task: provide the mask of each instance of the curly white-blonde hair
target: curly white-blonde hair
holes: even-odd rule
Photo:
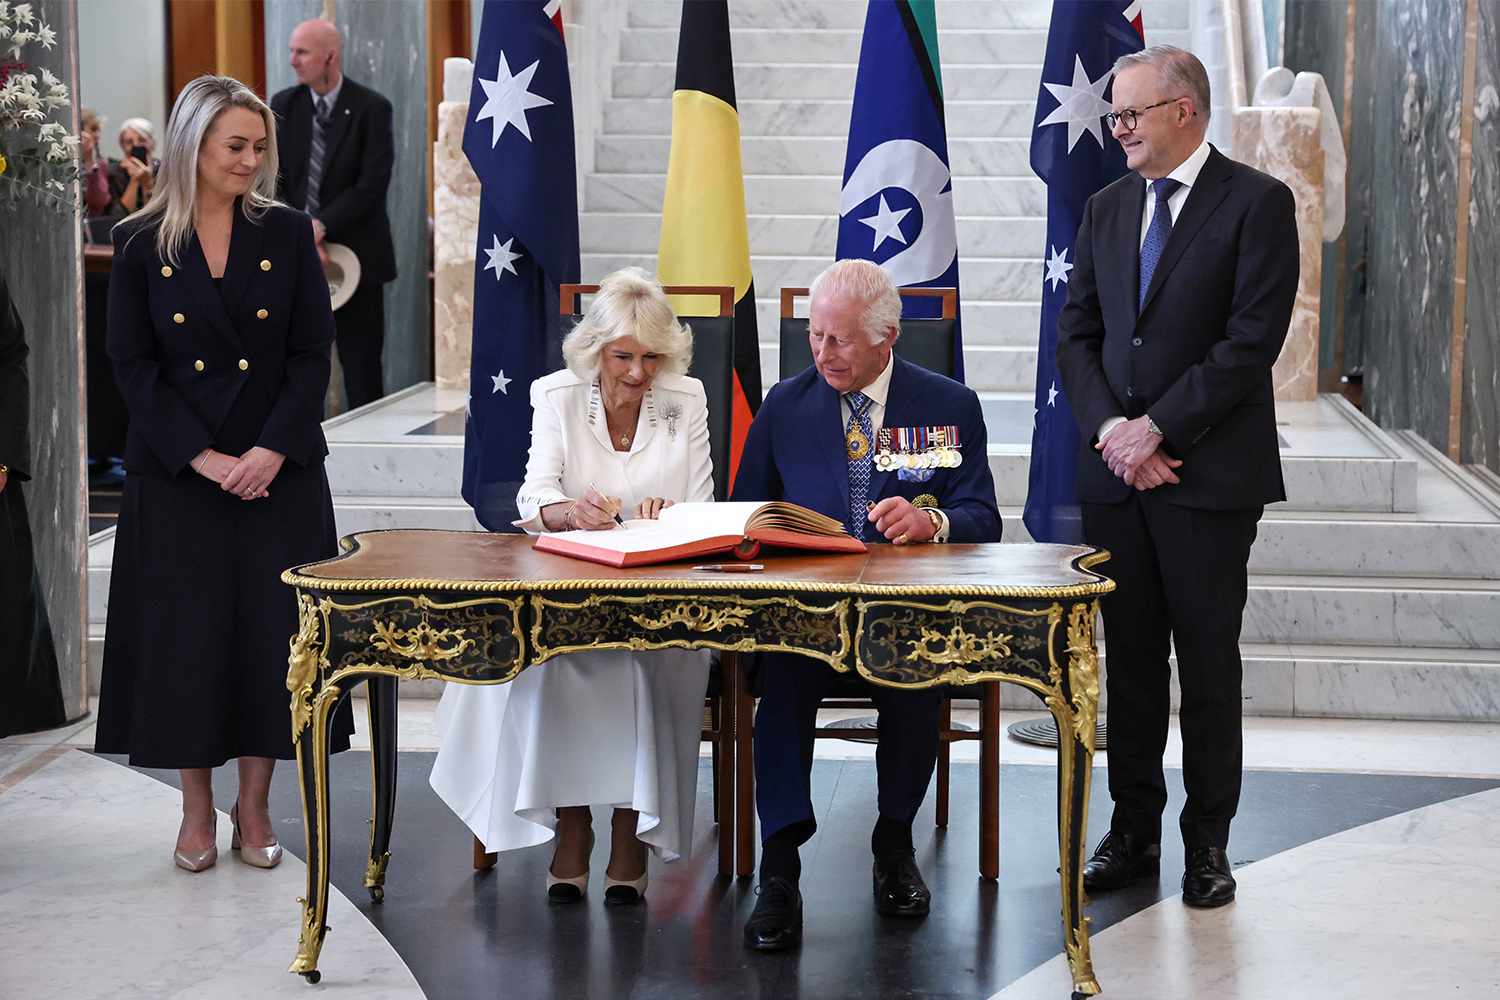
[[[679,323],[659,283],[640,268],[628,267],[604,277],[585,316],[563,340],[562,351],[567,367],[582,378],[591,380],[599,371],[601,353],[608,344],[623,337],[634,336],[646,350],[660,355],[660,369],[682,375],[688,371],[692,354],[692,332],[687,325]]]

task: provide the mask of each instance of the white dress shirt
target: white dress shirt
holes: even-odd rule
[[[893,352],[886,365],[873,382],[859,390],[871,401],[866,411],[870,424],[872,449],[882,427],[893,369],[895,356]],[[938,508],[937,513],[941,523],[931,541],[938,543],[947,542],[949,535],[949,523],[946,513]],[[847,428],[853,411],[845,395],[840,394],[841,438]]]
[[[1183,207],[1211,151],[1211,144],[1205,138],[1193,153],[1166,176],[1179,182],[1180,186],[1168,197],[1167,206],[1173,223],[1179,218]],[[1139,236],[1138,250],[1142,247],[1154,215],[1156,200],[1148,181]],[[1100,426],[1097,438],[1101,442],[1109,432],[1127,419],[1123,415],[1107,418]]]

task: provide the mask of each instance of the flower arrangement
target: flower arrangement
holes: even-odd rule
[[[21,59],[25,47],[35,43],[49,50],[56,43],[56,33],[33,13],[32,4],[0,0],[0,198],[11,201],[29,196],[38,203],[64,211],[73,209],[77,199],[78,139],[62,124],[48,119],[52,113],[71,105],[67,87],[47,68],[34,69]]]

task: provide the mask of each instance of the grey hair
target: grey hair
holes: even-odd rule
[[[1209,78],[1205,68],[1196,55],[1179,47],[1163,44],[1149,47],[1139,52],[1129,53],[1120,57],[1114,65],[1113,71],[1116,76],[1127,68],[1135,66],[1151,66],[1157,70],[1162,81],[1170,90],[1180,90],[1193,101],[1194,109],[1206,127],[1211,115],[1211,95]]]
[[[121,222],[159,220],[155,242],[159,256],[180,267],[180,255],[193,233],[197,191],[199,153],[213,122],[227,109],[238,106],[261,116],[266,129],[266,147],[259,169],[242,201],[242,210],[247,219],[258,220],[275,202],[278,165],[275,124],[270,108],[244,84],[230,77],[205,75],[188,82],[177,99],[169,117],[160,158],[160,167],[153,193],[147,204]]]
[[[562,352],[568,368],[581,378],[592,379],[599,371],[601,353],[609,343],[627,336],[634,336],[645,349],[661,356],[661,367],[671,373],[686,374],[692,354],[692,332],[688,326],[679,323],[659,283],[639,267],[626,267],[605,277],[584,317],[563,340]]]
[[[128,129],[141,134],[154,144],[156,140],[155,127],[148,119],[141,117],[130,117],[121,122],[117,135]]]
[[[828,267],[813,280],[809,290],[809,299],[816,299],[820,293],[865,304],[859,325],[871,343],[880,343],[888,330],[894,328],[899,338],[902,307],[899,291],[888,273],[880,266],[870,261],[861,259],[839,260]]]

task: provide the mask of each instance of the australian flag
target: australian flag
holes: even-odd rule
[[[868,259],[882,265],[898,286],[959,287],[958,256],[934,4],[934,0],[875,0],[868,5],[852,107],[841,198],[837,259]],[[939,299],[905,299],[903,314],[909,318],[939,316]],[[960,329],[955,323],[955,379],[963,379],[963,356]]]
[[[580,267],[572,103],[559,0],[485,0],[463,147],[481,186],[474,291],[472,357],[462,493],[483,526],[494,531],[511,531],[528,453],[531,418],[528,389],[533,380],[561,367],[558,284],[578,282]]]
[[[1088,197],[1127,172],[1124,154],[1102,119],[1111,110],[1110,93],[1113,66],[1118,57],[1144,48],[1141,0],[1054,0],[1029,158],[1033,171],[1047,184],[1047,228],[1035,399],[1036,415],[1030,454],[1029,486],[1023,520],[1034,541],[1081,543],[1082,533],[1075,481],[1080,431],[1061,386],[1056,361],[1058,317],[1067,299],[1074,244]]]

